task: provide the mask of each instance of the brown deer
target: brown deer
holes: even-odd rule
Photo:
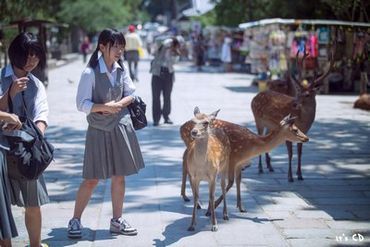
[[[370,94],[363,94],[361,95],[360,95],[358,99],[354,102],[354,106],[352,107],[364,110],[366,110],[370,111]]]
[[[294,142],[304,142],[308,141],[308,137],[301,132],[294,124],[294,119],[288,114],[280,123],[280,128],[275,129],[265,136],[261,136],[257,135],[245,127],[225,121],[217,119],[213,121],[214,128],[222,128],[228,137],[229,138],[231,150],[229,159],[228,178],[228,184],[226,188],[227,193],[232,186],[236,176],[237,198],[237,206],[240,212],[245,212],[241,202],[240,183],[241,185],[241,171],[247,164],[250,165],[250,159],[272,149],[287,140]],[[191,137],[190,132],[194,125],[190,120],[181,126],[180,131],[181,136],[187,148],[187,150],[193,141]],[[187,157],[183,161],[183,175],[181,193],[185,201],[189,201],[185,194],[186,174],[188,163]],[[217,200],[215,206],[216,208],[218,206],[224,197],[220,196]],[[188,152],[186,149],[185,154]]]
[[[296,124],[299,129],[305,133],[307,133],[314,121],[316,112],[316,93],[323,84],[322,81],[328,75],[334,64],[334,54],[335,44],[332,48],[330,63],[328,70],[318,77],[314,77],[311,83],[303,80],[301,66],[299,66],[299,79],[292,75],[290,77],[290,82],[294,82],[296,86],[290,92],[291,96],[269,90],[258,94],[253,99],[251,105],[255,120],[258,134],[263,134],[265,128],[269,131],[279,126],[278,124],[281,118],[289,113],[291,113],[297,117]],[[293,183],[292,168],[291,170],[292,150],[292,142],[288,141],[286,143],[289,159],[288,181]],[[299,180],[303,180],[301,168],[302,147],[302,143],[297,143],[298,157],[298,163],[297,174]],[[267,168],[271,171],[273,171],[269,154],[265,153]],[[263,173],[262,165],[261,154],[259,157],[259,172]],[[304,60],[309,54],[304,50],[301,65],[303,64]],[[298,65],[298,60],[299,52],[297,54],[296,60]]]
[[[201,180],[207,180],[209,187],[209,207],[212,226],[211,231],[218,231],[217,222],[215,214],[215,188],[217,175],[221,173],[221,184],[222,194],[225,198],[225,178],[227,173],[229,156],[230,156],[230,143],[228,138],[222,128],[213,128],[213,121],[217,115],[219,110],[209,115],[200,112],[198,107],[195,107],[194,112],[195,118],[191,119],[194,125],[190,132],[194,140],[189,146],[186,153],[187,167],[191,184],[194,200],[194,204],[191,224],[188,230],[190,231],[194,231],[196,222],[196,210],[199,198],[199,186]],[[228,220],[226,201],[224,199],[223,219]]]

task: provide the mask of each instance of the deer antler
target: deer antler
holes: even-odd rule
[[[304,60],[310,55],[308,54],[310,53],[306,52],[306,48],[304,46],[303,56],[300,64],[299,61],[299,55],[300,51],[298,50],[296,54],[296,59],[295,59],[298,70],[299,78],[297,79],[294,74],[295,73],[289,73],[290,75],[290,79],[296,83],[299,87],[300,89],[302,86],[301,82],[302,80],[302,73]]]
[[[328,70],[322,74],[322,75],[315,79],[311,85],[313,86],[311,87],[317,87],[322,85],[322,81],[327,77],[334,66],[334,58],[336,51],[336,40],[334,39],[333,45],[331,47],[330,58],[330,62]]]

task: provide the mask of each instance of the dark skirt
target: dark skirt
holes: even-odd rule
[[[10,186],[7,172],[6,161],[4,151],[0,148],[0,240],[12,238],[18,236],[17,230],[15,224],[11,210]]]
[[[138,50],[128,50],[130,51],[126,51],[125,54],[125,60],[127,61],[138,62],[139,60],[139,55]]]
[[[49,199],[43,175],[41,175],[37,180],[33,180],[27,181],[10,179],[11,198],[12,204],[21,207],[38,207],[47,203],[49,203]]]

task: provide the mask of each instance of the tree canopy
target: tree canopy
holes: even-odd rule
[[[0,0],[0,24],[6,24],[12,21],[28,18],[37,19],[43,19],[66,23],[71,25],[78,26],[89,32],[95,32],[100,30],[104,27],[115,27],[119,28],[134,22],[144,21],[149,19],[147,12],[154,17],[159,14],[169,13],[175,11],[177,7],[184,6],[191,0],[112,0],[108,1],[94,0],[30,0],[12,1]],[[266,18],[274,18],[278,17],[282,18],[313,19],[337,19],[351,21],[369,21],[370,11],[370,1],[366,0],[251,0],[210,0],[215,2],[216,6],[214,10],[198,18],[201,21],[206,24],[217,25],[236,26],[241,23]]]
[[[338,19],[348,21],[369,21],[370,9],[370,2],[366,0],[313,0],[309,1],[305,0],[213,0],[216,4],[215,9],[211,12],[200,18],[204,22],[211,23],[217,25],[236,26],[241,23],[266,18],[284,18],[307,19]],[[212,21],[209,17],[213,17]]]
[[[134,0],[112,0],[108,1],[94,0],[40,0],[36,1],[32,0],[10,1],[0,0],[0,20],[5,24],[16,20],[27,19],[44,19],[68,24],[81,27],[88,32],[95,32],[107,27],[113,27],[120,28],[140,19],[147,19],[146,15],[139,10],[140,1]]]

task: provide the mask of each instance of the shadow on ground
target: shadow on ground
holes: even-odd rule
[[[243,201],[249,211],[256,212],[262,207],[272,205],[278,205],[276,198],[287,192],[294,193],[312,206],[300,209],[308,212],[312,210],[322,210],[335,220],[343,220],[366,221],[370,220],[370,165],[370,127],[369,123],[352,120],[339,120],[335,122],[316,121],[309,134],[310,140],[303,148],[303,175],[306,180],[287,183],[287,158],[285,146],[281,146],[272,152],[273,163],[276,173],[257,175],[256,159],[254,159],[252,167],[247,169],[242,174],[248,190],[242,192]],[[200,231],[208,231],[209,219],[198,212],[198,224],[195,232],[191,233],[182,228],[190,223],[192,203],[184,203],[180,196],[182,151],[184,147],[179,135],[179,126],[157,128],[149,127],[137,132],[143,151],[144,158],[146,162],[146,168],[139,173],[137,180],[127,184],[127,191],[139,191],[153,185],[153,180],[157,185],[168,184],[178,187],[178,193],[161,198],[161,206],[159,210],[179,213],[189,215],[173,222],[166,227],[163,233],[165,240],[153,239],[155,246],[164,246],[176,242],[185,237],[196,234]],[[46,180],[51,183],[54,179],[63,187],[63,191],[58,191],[58,196],[51,194],[51,200],[74,200],[74,196],[81,179],[81,174],[84,145],[85,131],[77,130],[72,128],[51,126],[47,133],[52,143],[67,144],[73,144],[73,148],[61,148],[56,154],[56,162],[62,164],[68,163],[72,165],[59,170],[46,171]],[[248,212],[240,215],[240,213],[230,213],[230,218],[239,217],[258,223],[283,219],[268,219],[248,216]],[[141,195],[140,200],[147,202],[145,207],[127,208],[131,211],[158,210],[158,205]],[[200,189],[205,206],[208,196],[207,187],[204,183]],[[228,194],[228,205],[234,207],[236,203],[234,191]],[[52,237],[57,236],[58,231],[66,231],[58,228],[52,230],[50,239],[45,241],[58,241]],[[137,195],[128,195],[126,200],[135,201]],[[220,220],[222,207],[218,207],[217,213]],[[250,201],[251,195],[257,204]],[[178,156],[169,155],[178,152]],[[170,152],[162,152],[166,148]],[[232,90],[245,90],[238,88]],[[98,190],[97,193],[105,193]],[[97,234],[103,236],[107,234]]]

